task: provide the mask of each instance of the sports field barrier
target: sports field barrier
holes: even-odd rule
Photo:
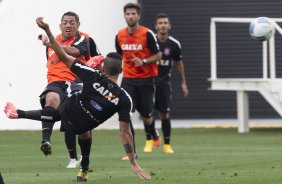
[[[216,28],[216,23],[249,23],[256,18],[236,18],[216,17],[212,17],[210,24],[210,46],[211,76],[209,80],[211,83],[211,90],[236,91],[237,93],[237,116],[239,123],[238,128],[238,132],[241,133],[249,132],[249,104],[248,91],[258,91],[270,104],[278,113],[282,117],[282,79],[276,77],[276,70],[275,47],[275,34],[271,37],[269,41],[262,42],[262,78],[217,78],[217,67]],[[278,33],[282,34],[282,30],[276,22],[282,22],[282,18],[270,18]],[[269,74],[269,78],[268,75],[268,61],[269,63]]]

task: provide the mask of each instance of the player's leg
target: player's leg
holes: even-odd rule
[[[170,154],[168,153],[174,153],[173,149],[172,148],[170,143],[171,135],[171,122],[169,117],[169,113],[165,113],[159,112],[159,116],[161,120],[161,123],[163,135],[164,142],[163,149],[164,153]]]
[[[40,148],[44,155],[46,156],[51,155],[51,138],[54,122],[53,124],[46,121],[42,121],[42,144]],[[57,109],[60,103],[60,99],[58,94],[52,91],[48,91],[45,97],[45,105],[42,110],[50,108]]]
[[[8,102],[4,108],[4,112],[5,112],[7,117],[11,119],[21,119],[19,118],[28,119],[42,121],[42,144],[40,148],[43,153],[45,156],[50,155],[51,155],[51,146],[50,139],[52,131],[53,126],[55,122],[61,119],[60,115],[59,110],[56,109],[52,107],[47,106],[45,107],[41,110],[34,110],[26,111],[18,109],[10,102]]]
[[[90,131],[87,131],[87,132],[80,134],[79,133],[78,141],[81,151],[82,159],[80,164],[81,164],[80,170],[77,175],[77,180],[78,182],[82,182],[87,181],[88,178],[89,166],[90,159],[89,158],[91,149],[92,141],[92,137]]]
[[[149,83],[147,84],[138,86],[137,95],[137,103],[136,108],[141,115],[143,120],[146,134],[146,140],[144,150],[145,153],[151,153],[154,143],[157,143],[156,146],[160,146],[160,137],[156,129],[155,128],[154,118],[152,117],[153,113],[153,107],[154,99],[153,101],[154,95],[154,85],[153,83]]]
[[[76,135],[75,133],[71,131],[66,128],[65,129],[66,120],[62,117],[60,129],[61,132],[64,132],[64,138],[67,149],[69,154],[70,160],[66,168],[75,168],[79,165],[80,161],[77,156],[76,141]]]
[[[77,156],[76,141],[76,135],[72,132],[68,131],[64,131],[65,143],[69,154],[70,160],[70,161],[66,168],[76,168],[78,165],[80,161],[79,160]]]
[[[45,121],[51,123],[53,123],[60,120],[61,118],[59,111],[59,110],[49,107],[45,108],[41,110],[32,110],[26,111],[19,109],[16,108],[11,102],[7,102],[5,108],[4,107],[4,112],[5,112],[7,117],[11,119],[27,119],[41,121]]]
[[[174,152],[171,147],[170,143],[171,131],[171,125],[170,116],[169,111],[170,113],[171,92],[171,87],[170,83],[165,83],[158,86],[157,85],[158,92],[156,95],[158,99],[156,105],[156,109],[157,109],[159,113],[158,113],[161,120],[161,124],[162,128],[164,143],[163,149],[164,153],[174,153]]]
[[[62,80],[61,82],[55,82],[48,84],[44,91],[43,92],[40,96],[40,100],[43,110],[49,108],[58,109],[58,108],[60,104],[66,97],[66,95],[65,90],[67,86]],[[51,138],[53,127],[54,124],[52,124],[46,121],[42,121],[42,144],[40,148],[44,155],[51,155]]]

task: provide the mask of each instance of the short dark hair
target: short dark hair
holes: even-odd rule
[[[69,11],[65,13],[64,13],[61,18],[61,22],[65,16],[74,16],[77,23],[80,24],[79,16],[74,12],[70,11]]]
[[[136,9],[138,14],[140,14],[141,8],[141,7],[139,4],[135,3],[127,3],[124,7],[124,9],[123,7],[124,13],[125,13],[127,9]]]
[[[115,52],[110,52],[112,53],[108,53],[103,64],[104,64],[103,66],[106,73],[111,76],[118,76],[121,70],[122,66],[122,58],[119,54]]]
[[[169,16],[165,13],[158,13],[155,18],[155,22],[159,21],[158,20],[158,19],[163,18],[168,18],[168,19],[170,23]]]

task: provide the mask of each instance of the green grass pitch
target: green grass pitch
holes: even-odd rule
[[[236,129],[232,128],[194,128],[190,129],[173,129],[172,135],[172,144],[175,154],[167,155],[162,153],[162,148],[154,148],[153,153],[145,155],[142,151],[144,144],[145,135],[143,130],[136,130],[136,138],[139,164],[148,172],[152,174],[152,179],[149,181],[143,181],[138,178],[131,172],[130,165],[127,161],[121,161],[120,159],[124,154],[120,139],[118,130],[94,130],[93,135],[93,142],[91,154],[91,163],[90,167],[94,171],[89,174],[89,179],[87,183],[94,184],[140,184],[145,182],[149,184],[280,184],[282,181],[282,130],[279,128],[253,128],[250,133],[244,134],[239,134]],[[65,184],[76,183],[75,179],[78,169],[67,169],[65,168],[69,160],[64,142],[62,133],[55,131],[52,138],[53,152],[51,157],[46,157],[39,151],[41,136],[40,131],[0,131],[0,170],[6,184]]]

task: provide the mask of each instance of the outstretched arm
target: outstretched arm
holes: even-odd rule
[[[66,53],[62,47],[57,41],[53,35],[50,29],[48,24],[43,21],[43,17],[38,17],[36,20],[37,25],[46,32],[47,35],[49,39],[50,43],[51,44],[53,49],[63,63],[69,68],[70,68],[72,64],[75,60],[76,58],[71,56]]]
[[[123,122],[124,121],[120,121],[120,134],[124,148],[125,151],[129,158],[131,165],[131,167],[132,171],[142,179],[151,179],[151,176],[142,169],[138,164],[135,157],[133,142],[133,139],[130,128],[129,123]]]

